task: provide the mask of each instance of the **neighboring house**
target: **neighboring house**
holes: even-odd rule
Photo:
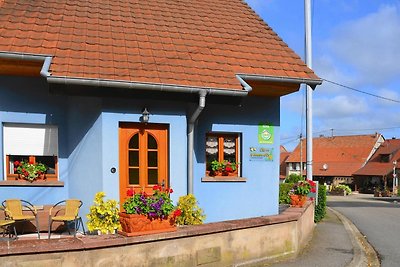
[[[381,189],[387,188],[391,191],[393,191],[393,183],[394,173],[396,174],[397,166],[400,166],[400,139],[388,139],[379,147],[375,153],[367,163],[361,168],[355,172],[353,174],[355,181],[355,185],[359,190],[360,192],[367,193],[372,193],[376,189]]]
[[[287,176],[287,174],[286,161],[289,156],[291,152],[288,152],[285,147],[281,145],[280,148],[280,176],[279,176],[281,184],[284,181]]]
[[[280,96],[298,91],[301,84],[307,84],[314,88],[322,82],[301,60],[246,3],[240,0],[206,1],[78,1],[19,1],[0,1],[0,151],[2,159],[0,163],[0,199],[23,198],[37,205],[53,204],[65,198],[79,198],[84,202],[81,215],[87,214],[96,192],[104,191],[107,197],[124,201],[128,187],[151,192],[153,185],[158,184],[174,188],[173,200],[193,192],[207,216],[207,222],[274,214],[278,214]],[[13,171],[14,161],[23,159],[46,163],[50,168],[47,179],[31,183],[20,179]],[[206,175],[212,160],[228,160],[240,162],[237,176],[212,177]]]
[[[313,138],[313,180],[331,185],[346,184],[353,187],[353,173],[366,164],[366,163],[384,140],[382,134],[375,134],[371,135],[361,135],[343,136],[323,137]],[[294,173],[300,174],[300,147],[303,148],[302,156],[303,172],[305,176],[306,164],[306,144],[305,139],[302,139],[303,144],[298,145],[286,161],[289,174]]]

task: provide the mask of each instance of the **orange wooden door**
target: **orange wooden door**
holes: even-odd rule
[[[168,187],[168,128],[166,125],[134,123],[121,123],[119,129],[120,183],[120,203],[122,204],[126,197],[126,193],[128,189],[133,187],[137,193],[143,191],[151,195],[153,186],[157,184]]]

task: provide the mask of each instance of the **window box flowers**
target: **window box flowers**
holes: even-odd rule
[[[147,234],[152,234],[162,232],[176,231],[176,218],[182,214],[180,210],[175,208],[170,197],[173,190],[168,188],[164,190],[161,186],[155,185],[153,188],[153,194],[151,195],[144,192],[135,192],[132,188],[127,191],[127,195],[128,197],[122,205],[125,211],[120,213],[120,220],[122,229],[121,234],[128,236],[133,236]]]
[[[45,164],[25,161],[18,162],[20,161],[15,161],[14,164],[14,172],[18,174],[19,177],[26,180],[30,182],[32,182],[38,179],[38,178],[42,178],[45,179],[45,174],[48,168]]]
[[[237,175],[238,171],[238,167],[239,163],[227,161],[228,160],[220,161],[222,162],[215,160],[211,162],[210,166],[211,170],[209,173],[212,176],[233,176]]]
[[[316,191],[316,183],[310,180],[301,180],[293,185],[292,189],[289,192],[289,194],[291,202],[291,206],[296,207],[303,207],[306,202],[308,193],[315,193]]]

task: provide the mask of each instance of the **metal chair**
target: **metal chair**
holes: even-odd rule
[[[35,226],[37,231],[38,237],[40,240],[40,235],[39,226],[36,208],[29,202],[25,200],[17,199],[7,199],[2,202],[2,207],[3,205],[5,213],[7,221],[8,220],[13,220],[17,223],[22,222],[35,220],[36,224]],[[29,211],[33,215],[24,213],[24,211]]]
[[[53,221],[64,222],[66,225],[69,234],[71,234],[69,226],[69,222],[74,222],[74,237],[76,237],[76,233],[78,229],[80,224],[82,225],[83,233],[85,233],[85,231],[82,219],[79,215],[79,210],[82,205],[82,201],[77,199],[66,199],[68,200],[63,200],[57,203],[50,208],[49,213],[49,222],[48,237],[50,240],[51,233],[51,229]],[[52,216],[52,210],[57,207],[62,206],[60,205],[65,204],[65,208],[59,210]],[[64,210],[63,214],[59,214],[60,212]]]

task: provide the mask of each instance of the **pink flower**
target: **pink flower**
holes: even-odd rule
[[[15,161],[14,164],[15,166],[19,166],[20,164],[20,162],[19,161]]]

